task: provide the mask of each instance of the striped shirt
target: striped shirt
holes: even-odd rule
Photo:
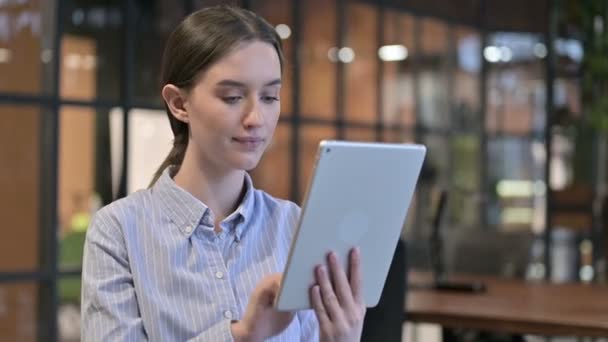
[[[87,233],[83,263],[82,288],[82,339],[86,341],[231,341],[230,323],[243,317],[250,295],[261,278],[273,272],[282,272],[287,258],[290,243],[300,211],[299,207],[291,202],[277,199],[260,190],[255,189],[248,174],[245,181],[246,191],[241,203],[235,211],[221,222],[222,233],[215,233],[213,213],[206,205],[175,184],[167,168],[153,187],[136,192],[101,209],[94,217]],[[318,341],[318,323],[312,310],[299,311],[287,329],[268,341]]]

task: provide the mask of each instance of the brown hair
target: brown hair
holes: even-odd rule
[[[221,5],[203,9],[191,14],[182,21],[170,35],[164,50],[161,71],[161,85],[172,84],[180,88],[188,90],[194,86],[200,74],[221,58],[226,55],[240,43],[257,40],[271,44],[277,52],[282,68],[284,61],[280,38],[272,26],[261,17],[250,11],[234,6]],[[183,161],[189,138],[189,128],[187,124],[176,119],[165,104],[166,110],[174,137],[173,147],[168,155],[156,172],[150,185],[156,182],[166,167],[173,165],[180,166]]]

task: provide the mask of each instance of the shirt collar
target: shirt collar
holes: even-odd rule
[[[176,170],[176,166],[168,166],[151,189],[157,195],[164,209],[169,217],[186,237],[190,237],[196,229],[200,222],[208,221],[213,222],[211,211],[207,205],[176,184],[172,177]],[[234,212],[225,218],[223,222],[235,221],[228,226],[232,227],[236,227],[235,234],[237,241],[240,239],[252,215],[254,206],[254,188],[250,175],[245,172],[245,194],[240,204]],[[239,225],[239,218],[241,221]]]

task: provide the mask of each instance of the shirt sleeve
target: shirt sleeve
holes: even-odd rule
[[[146,341],[147,337],[143,327],[142,320],[137,303],[132,275],[130,270],[124,238],[118,221],[103,209],[94,216],[87,233],[84,249],[82,280],[82,319],[81,336],[83,341]]]
[[[315,342],[319,341],[319,330],[318,321],[315,314],[313,310],[304,310],[298,312],[297,316],[300,322],[301,328],[301,337],[300,341],[305,342]]]

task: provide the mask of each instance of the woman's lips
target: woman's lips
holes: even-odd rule
[[[264,139],[260,137],[234,137],[233,140],[234,141],[240,146],[246,150],[251,151],[255,150],[260,147],[263,143]]]

